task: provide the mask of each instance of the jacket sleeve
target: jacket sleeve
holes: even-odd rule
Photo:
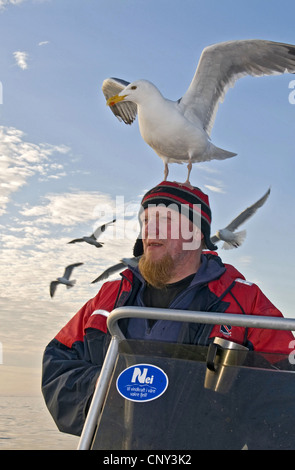
[[[46,347],[43,358],[42,383],[42,392],[47,406],[59,430],[71,434],[80,435],[103,362],[107,347],[109,336],[106,332],[106,320],[104,316],[92,314],[100,304],[101,290],[98,295],[86,303],[81,309],[65,326]]]
[[[102,366],[109,342],[110,336],[107,330],[105,314],[101,314],[101,310],[112,311],[121,285],[121,281],[113,281],[104,283],[97,295],[86,303],[78,312],[61,330],[45,349],[43,359],[42,382],[42,392],[47,406],[60,431],[77,435],[81,434],[85,420]]]
[[[84,347],[83,343],[76,343],[70,348],[64,345],[54,338],[45,349],[43,361],[42,388],[42,392],[47,406],[57,426],[60,431],[80,436],[95,387],[95,384],[101,370],[101,366],[94,366],[88,361],[84,359]]]
[[[250,328],[248,338],[253,344],[255,350],[271,353],[285,354],[285,355],[290,353],[290,342],[294,340],[294,336],[291,331],[281,330],[262,329],[256,328]],[[255,315],[271,316],[278,317],[283,317],[282,313],[277,309],[257,286],[255,286],[256,290],[256,294],[253,300],[251,313]]]
[[[283,317],[282,313],[274,306],[257,285],[241,281],[237,282],[233,292],[240,301],[244,308],[245,313],[249,314],[266,316]],[[249,328],[248,333],[248,339],[253,346],[255,350],[263,352],[282,354],[290,354],[290,343],[294,338],[293,333],[289,331],[253,328]]]

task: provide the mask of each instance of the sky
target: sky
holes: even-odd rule
[[[132,254],[132,248],[138,228],[136,216],[139,202],[144,192],[162,181],[164,168],[162,161],[140,137],[137,120],[131,127],[119,122],[106,106],[101,87],[104,79],[113,76],[130,81],[142,78],[152,81],[168,99],[176,100],[184,94],[193,76],[203,48],[214,43],[237,39],[264,39],[295,44],[293,0],[257,0],[240,1],[196,0],[0,0],[0,345],[0,395],[40,394],[40,364],[45,346],[86,301],[97,293],[101,284],[90,284],[105,268]],[[257,200],[271,187],[271,194],[265,205],[242,227],[248,231],[243,246],[233,251],[217,250],[224,261],[234,265],[249,281],[256,282],[285,316],[293,317],[294,267],[295,255],[290,237],[294,230],[294,123],[295,119],[294,76],[286,74],[279,76],[240,79],[228,92],[219,108],[211,136],[217,146],[238,154],[232,159],[194,165],[190,181],[209,195],[213,215],[212,233],[226,225],[243,210]],[[98,225],[112,220],[114,215],[118,220],[99,239],[105,243],[100,249],[86,244],[67,244],[74,238],[91,234]],[[74,270],[72,277],[78,281],[72,290],[59,285],[53,299],[49,295],[49,282],[62,275],[66,265],[79,262],[84,264]],[[183,182],[186,177],[186,165],[170,165],[169,179]]]

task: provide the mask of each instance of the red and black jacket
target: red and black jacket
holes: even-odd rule
[[[105,283],[95,297],[87,302],[47,346],[44,353],[43,366],[42,390],[47,406],[60,430],[72,434],[80,435],[94,390],[108,346],[110,337],[107,331],[106,316],[98,314],[94,311],[101,310],[111,311],[116,307],[124,305],[132,305],[142,282],[128,269],[122,273],[122,279]],[[190,310],[197,310],[244,314],[249,315],[282,316],[279,310],[273,305],[256,285],[248,282],[235,268],[229,265],[223,265],[219,257],[210,254],[206,255],[211,264],[218,262],[217,277],[199,287],[199,293],[189,307]],[[215,337],[222,337],[241,344],[245,344],[256,351],[272,352],[290,354],[289,344],[294,338],[291,332],[239,327],[226,325],[211,326],[206,338],[207,345]],[[181,342],[188,344],[205,344],[201,342],[198,333],[198,326],[194,324],[186,324],[182,330]],[[123,332],[126,327],[126,322],[122,326]]]

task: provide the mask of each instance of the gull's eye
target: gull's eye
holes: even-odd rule
[[[132,85],[131,90],[136,90],[137,88],[137,86],[133,86]]]

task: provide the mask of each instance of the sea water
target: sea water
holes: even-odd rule
[[[0,450],[76,450],[79,441],[78,437],[59,432],[54,422],[45,406],[44,401],[42,396],[0,396]]]

